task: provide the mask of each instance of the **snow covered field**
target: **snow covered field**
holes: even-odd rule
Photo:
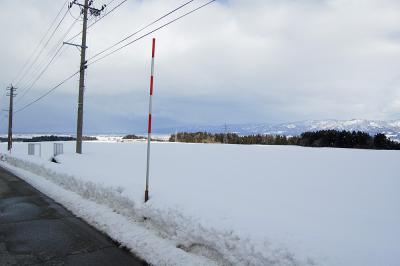
[[[400,151],[383,151],[293,147],[287,146],[252,146],[205,144],[152,143],[152,160],[150,176],[150,201],[143,205],[145,174],[146,144],[142,142],[125,143],[85,142],[83,155],[74,154],[74,142],[64,144],[64,154],[57,157],[59,164],[49,162],[52,152],[52,143],[42,143],[42,157],[27,156],[27,143],[15,143],[12,156],[4,156],[1,163],[93,225],[136,252],[140,256],[155,265],[324,265],[374,266],[379,265],[391,266],[400,265],[400,172],[398,167],[400,159]],[[0,149],[5,154],[5,144]]]

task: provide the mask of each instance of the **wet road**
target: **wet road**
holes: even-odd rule
[[[23,181],[0,167],[0,266],[7,265],[68,265],[103,266],[116,265],[120,266],[131,265],[145,265],[147,264],[137,259],[130,253],[121,249],[108,237],[91,227],[81,220],[73,216],[70,212]]]

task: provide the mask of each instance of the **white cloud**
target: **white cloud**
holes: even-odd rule
[[[265,120],[274,122],[313,118],[373,118],[384,119],[399,118],[400,60],[400,2],[396,0],[298,0],[264,0],[244,1],[232,0],[218,2],[152,35],[157,38],[156,69],[156,95],[159,99],[160,112],[169,118],[179,120],[181,111],[174,108],[174,101],[187,100],[187,104],[178,103],[185,111],[184,122],[218,123],[229,122],[246,121],[252,122]],[[63,1],[7,1],[2,2],[0,21],[5,26],[3,36],[9,41],[0,43],[3,62],[0,77],[3,85],[9,83],[38,40]],[[147,94],[149,74],[150,39],[146,38],[95,65],[89,67],[87,89],[91,98],[132,94],[143,100]],[[176,0],[166,1],[159,0],[131,1],[89,30],[89,57],[182,3]],[[78,67],[79,52],[69,46],[60,59],[33,90],[43,91]],[[76,93],[77,79],[56,92],[60,95]],[[115,100],[109,112],[129,112],[129,106],[119,106]],[[206,104],[219,115],[202,109]],[[206,1],[194,1],[186,10]],[[145,107],[140,111],[132,107],[132,112],[146,112]],[[73,22],[69,16],[66,26]],[[73,32],[79,31],[79,24]]]

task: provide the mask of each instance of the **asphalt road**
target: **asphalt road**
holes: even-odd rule
[[[0,266],[9,265],[44,265],[48,266],[57,265],[91,266],[114,265],[122,266],[129,265],[135,266],[148,264],[134,257],[131,253],[119,248],[111,239],[77,218],[63,207],[38,191],[28,184],[0,167]]]

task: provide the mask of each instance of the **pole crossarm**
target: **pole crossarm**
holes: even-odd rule
[[[81,45],[68,42],[63,42],[63,45],[68,45],[80,48],[84,47]],[[86,49],[89,47],[85,46]]]

